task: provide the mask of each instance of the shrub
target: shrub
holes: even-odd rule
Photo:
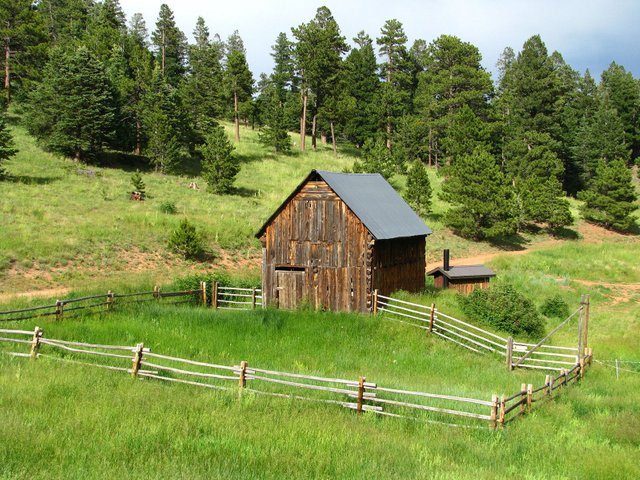
[[[204,252],[204,241],[194,225],[190,223],[187,219],[184,219],[176,230],[171,235],[168,242],[168,246],[170,250],[181,255],[187,259],[196,259],[202,256]]]
[[[545,300],[545,301],[540,308],[540,312],[545,316],[549,318],[559,318],[563,319],[569,317],[569,306],[562,298],[559,294],[557,294]]]
[[[460,297],[460,303],[463,310],[470,317],[501,330],[515,335],[522,334],[533,337],[542,335],[544,331],[544,321],[532,302],[520,293],[511,285],[495,285],[485,289],[477,289],[466,297]]]
[[[176,205],[174,201],[165,201],[160,204],[160,210],[162,213],[171,214],[175,214],[177,213],[177,209]]]
[[[139,192],[141,197],[145,198],[146,194],[145,192],[146,186],[143,180],[139,170],[136,170],[131,177],[131,182],[133,186],[135,192]]]

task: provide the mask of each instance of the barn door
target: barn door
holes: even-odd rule
[[[298,307],[304,295],[305,289],[305,273],[304,269],[289,269],[287,270],[276,270],[276,275],[278,298],[278,304],[279,308],[288,309],[294,309]]]

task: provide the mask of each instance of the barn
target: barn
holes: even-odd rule
[[[376,289],[385,296],[396,290],[418,291],[424,287],[425,273],[425,240],[432,232],[380,174],[352,174],[313,170],[264,224],[256,235],[263,244],[262,277],[263,303],[289,309],[305,304],[317,309],[370,312],[372,291]]]
[[[450,266],[450,254],[447,248],[443,253],[443,266],[434,268],[426,274],[434,277],[434,287],[441,289],[452,288],[464,294],[470,293],[477,288],[488,288],[491,278],[496,277],[496,273],[483,265],[468,265]]]

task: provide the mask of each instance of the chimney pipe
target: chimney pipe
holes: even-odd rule
[[[446,272],[450,270],[450,254],[449,249],[444,249],[443,254],[443,268]]]

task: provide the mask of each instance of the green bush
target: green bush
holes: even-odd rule
[[[549,318],[559,318],[563,319],[569,317],[569,306],[562,298],[559,294],[554,295],[554,296],[547,299],[545,301],[540,308],[540,312],[545,316]]]
[[[204,241],[194,225],[190,223],[187,219],[184,219],[176,230],[174,230],[169,239],[168,246],[170,250],[181,255],[187,259],[196,259],[202,257],[204,253]]]
[[[177,207],[175,202],[173,201],[165,201],[160,204],[160,210],[162,213],[171,214],[176,214],[177,212]]]
[[[490,325],[499,330],[515,335],[524,334],[531,337],[541,336],[544,331],[544,320],[530,300],[520,293],[512,285],[494,285],[486,289],[477,289],[467,297],[461,296],[459,298],[462,310],[472,319]]]
[[[146,186],[142,178],[140,171],[136,170],[131,177],[131,182],[135,192],[139,192],[141,197],[144,198],[146,197]]]

